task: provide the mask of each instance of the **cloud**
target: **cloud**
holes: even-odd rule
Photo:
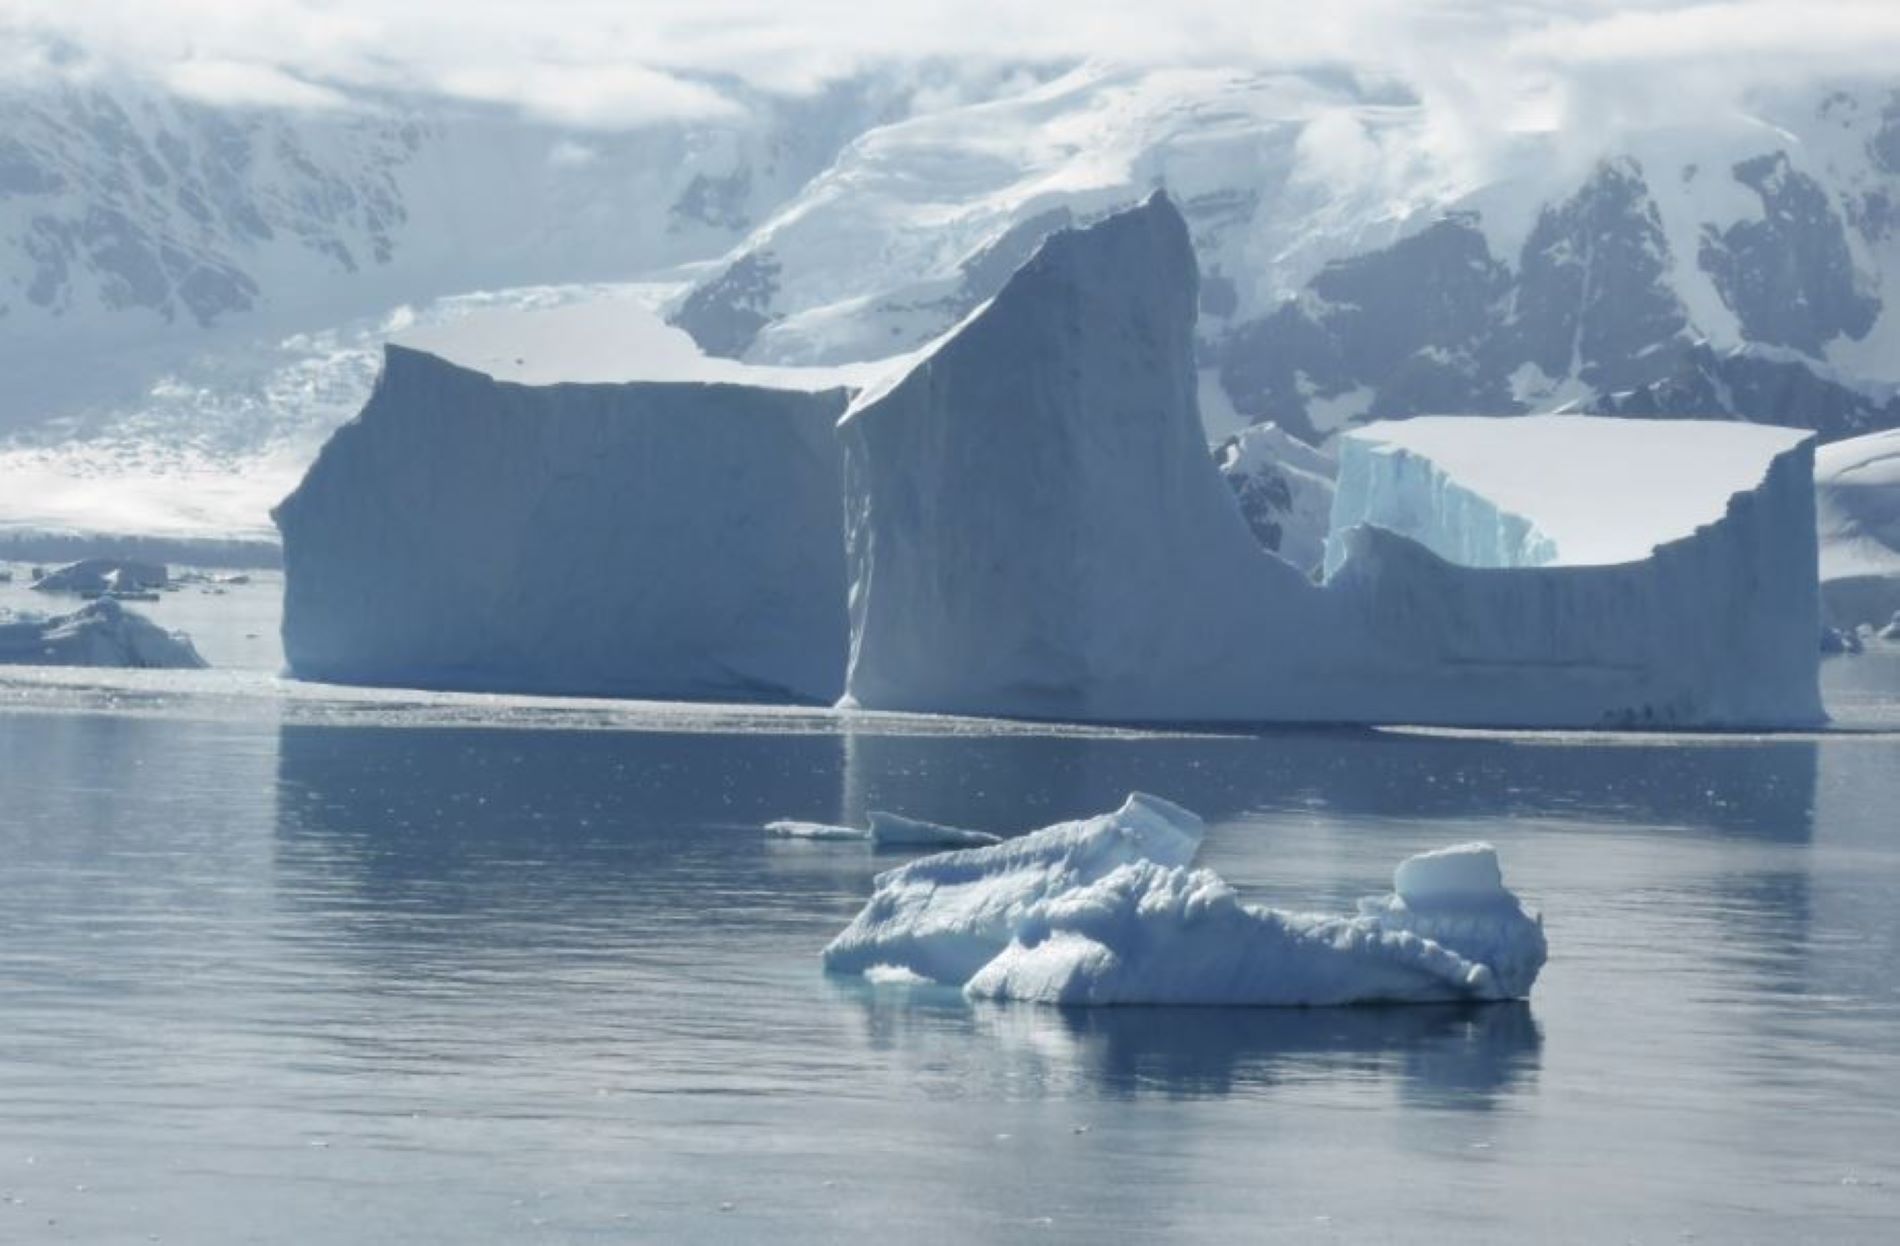
[[[301,80],[270,64],[232,60],[192,58],[160,68],[161,79],[179,95],[200,102],[217,105],[316,110],[348,109],[351,101],[340,91]]]
[[[1166,5],[1073,0],[901,0],[641,0],[189,0],[0,0],[0,77],[131,69],[195,98],[293,108],[332,108],[375,91],[412,91],[520,111],[564,126],[620,130],[668,118],[719,118],[736,110],[734,82],[769,92],[806,93],[867,67],[945,63],[988,68],[993,85],[1008,64],[1093,58],[1149,63],[1278,67],[1324,65],[1402,82],[1441,113],[1448,141],[1481,141],[1482,134],[1528,125],[1555,127],[1731,105],[1749,88],[1849,74],[1889,76],[1900,61],[1900,0],[1213,0],[1176,0]],[[927,93],[924,104],[958,97],[952,90]]]

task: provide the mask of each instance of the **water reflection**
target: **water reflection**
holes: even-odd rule
[[[1342,1009],[1054,1008],[1025,1004],[967,1003],[956,990],[936,985],[873,984],[851,978],[833,978],[832,989],[858,1007],[872,1049],[899,1052],[953,1036],[982,1038],[1013,1066],[1013,1084],[1076,1090],[1109,1099],[1178,1098],[1264,1094],[1279,1086],[1327,1080],[1395,1081],[1403,1101],[1420,1106],[1483,1110],[1534,1082],[1543,1042],[1529,1004],[1460,1004]]]
[[[846,735],[843,810],[847,820],[861,819],[872,808],[889,808],[952,824],[1020,830],[1113,807],[1129,790],[1148,790],[1183,803],[1213,821],[1246,812],[1323,807],[1342,814],[1419,818],[1539,816],[1593,817],[1802,841],[1812,832],[1818,746],[1811,740],[1684,741],[1640,746],[1569,738],[1553,741],[1341,730],[1308,730],[1245,736],[1157,739],[1099,737],[1024,739],[901,736],[857,731]]]

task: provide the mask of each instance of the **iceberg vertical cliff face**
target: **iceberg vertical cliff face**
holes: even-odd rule
[[[1775,726],[1819,722],[1812,447],[1796,435],[1741,444],[1703,425],[1668,430],[1726,464],[1752,462],[1753,481],[1651,552],[1603,565],[1522,565],[1557,556],[1491,492],[1419,469],[1363,479],[1342,511],[1376,521],[1335,528],[1335,574],[1321,586],[1259,546],[1202,446],[1193,372],[1194,269],[1184,224],[1162,195],[1088,229],[1056,232],[994,299],[921,356],[906,375],[858,399],[844,420],[852,637],[846,698],[867,707],[1107,720],[1404,722],[1504,726]],[[1672,492],[1659,483],[1646,494],[1600,488],[1597,525],[1579,504],[1553,517],[1558,531],[1594,532],[1616,514],[1653,505],[1676,519]],[[1414,531],[1437,534],[1485,566],[1460,566],[1375,520],[1398,515],[1422,493],[1439,501]],[[1601,444],[1634,424],[1591,420],[1565,435]]]
[[[1452,564],[1477,567],[1522,567],[1543,565],[1556,559],[1555,544],[1528,519],[1461,485],[1431,459],[1401,447],[1375,443],[1349,435],[1340,440],[1340,470],[1335,489],[1324,567],[1329,576],[1345,560],[1346,543],[1332,537],[1361,525],[1371,525],[1408,536]]]
[[[1246,619],[1270,646],[1269,605],[1276,586],[1292,597],[1304,585],[1297,570],[1258,548],[1206,449],[1195,401],[1193,339],[1197,278],[1186,226],[1166,197],[1085,230],[1055,233],[999,294],[891,385],[862,397],[843,421],[853,637],[847,694],[861,705],[1066,718],[1192,718],[1214,707],[1239,711],[1231,663]]]
[[[686,383],[509,384],[417,351],[391,347],[374,395],[361,415],[333,436],[302,483],[275,511],[286,551],[285,652],[292,674],[328,681],[465,689],[671,697],[829,701],[839,694],[847,637],[839,455],[832,426],[846,403],[846,391],[799,392],[742,385]]]

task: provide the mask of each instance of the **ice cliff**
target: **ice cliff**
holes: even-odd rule
[[[1849,630],[1863,623],[1884,624],[1900,612],[1900,431],[1889,431],[1835,443],[1817,451],[1815,473],[1820,544],[1821,596],[1829,623]]]
[[[1379,525],[1412,478],[1341,485],[1325,585],[1259,546],[1203,444],[1192,350],[1198,282],[1186,224],[1160,193],[1139,208],[1051,236],[1000,292],[886,383],[861,394],[843,420],[852,631],[846,699],[863,707],[1103,720],[1400,722],[1536,726],[1781,726],[1819,722],[1812,446],[1793,434],[1736,445],[1727,425],[1677,425],[1672,435],[1724,468],[1709,488],[1670,483],[1699,469],[1696,455],[1674,459],[1649,491],[1624,490],[1611,425],[1589,420],[1574,435],[1598,442],[1597,515],[1675,509],[1675,490],[1722,496],[1705,521],[1627,561],[1559,566],[1529,531],[1484,533],[1482,566],[1461,565],[1430,548],[1430,532],[1472,534],[1489,509],[1478,494],[1412,535]]]
[[[960,987],[971,997],[1075,1005],[1309,1005],[1511,999],[1527,997],[1547,957],[1543,926],[1504,885],[1494,850],[1472,843],[1410,858],[1395,873],[1393,893],[1363,900],[1351,916],[1290,913],[1247,904],[1214,872],[1191,868],[1204,829],[1198,816],[1157,798],[1135,794],[1115,813],[1049,827],[995,847],[944,853],[880,875],[868,905],[824,953],[828,971],[879,976],[897,972]]]
[[[283,535],[286,575],[283,633],[288,666],[299,677],[338,682],[505,691],[759,700],[831,701],[840,690],[847,635],[838,449],[832,426],[847,402],[845,390],[696,381],[517,384],[418,351],[391,346],[370,403],[329,441],[303,481],[273,514]]]

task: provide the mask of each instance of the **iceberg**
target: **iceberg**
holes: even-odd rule
[[[847,642],[839,454],[833,427],[849,396],[835,376],[721,366],[687,380],[638,382],[573,348],[550,355],[543,333],[533,359],[509,364],[532,382],[507,380],[410,347],[390,346],[372,397],[360,415],[334,433],[301,483],[273,512],[283,537],[286,580],[283,631],[287,665],[297,677],[331,682],[490,691],[829,703],[839,694]],[[478,354],[493,371],[511,375],[499,362]]]
[[[1203,829],[1195,815],[1153,797],[1136,794],[1113,815],[1048,827],[1001,846],[932,856],[879,876],[868,905],[824,953],[827,970],[881,980],[928,980],[961,987],[971,997],[1065,1005],[1223,1005],[1276,1006],[1507,1000],[1527,997],[1548,955],[1541,918],[1527,912],[1504,884],[1493,848],[1469,843],[1409,858],[1395,872],[1393,893],[1361,901],[1354,916],[1296,914],[1246,904],[1217,874],[1191,866]]]
[[[879,966],[899,968],[937,982],[960,986],[1007,945],[1023,919],[1039,901],[1105,877],[1120,867],[1138,861],[1185,865],[1193,859],[1205,829],[1199,817],[1160,798],[1136,793],[1113,813],[1059,824],[1003,843],[929,856],[877,875],[871,901],[823,952],[828,972],[857,975]]]
[[[1332,573],[1322,584],[1260,544],[1203,445],[1193,348],[1198,279],[1184,221],[1163,193],[1138,208],[1052,235],[993,299],[852,403],[842,420],[851,637],[844,703],[869,708],[1099,721],[1312,721],[1530,727],[1789,727],[1821,722],[1811,438],[1804,434],[1679,422],[1666,437],[1685,476],[1710,463],[1690,505],[1621,490],[1617,463],[1637,422],[1591,419],[1563,425],[1599,469],[1596,509],[1649,515],[1626,560],[1564,562],[1547,532],[1513,529],[1480,475],[1434,526],[1399,513],[1461,465],[1372,479],[1343,459],[1327,544]],[[1514,436],[1510,420],[1458,420],[1460,442],[1493,432],[1517,464],[1543,451]],[[1667,471],[1649,474],[1655,494],[1672,494]]]
[[[135,560],[90,557],[56,569],[36,579],[32,586],[36,591],[96,596],[111,593],[146,593],[165,587],[169,582],[168,570],[165,565]]]
[[[208,665],[184,634],[168,632],[109,596],[92,602],[71,613],[57,616],[0,611],[0,664],[132,668],[199,669]]]
[[[1890,430],[1828,444],[1816,451],[1815,476],[1822,606],[1828,623],[1848,631],[1863,624],[1880,625],[1900,614],[1900,430]]]

